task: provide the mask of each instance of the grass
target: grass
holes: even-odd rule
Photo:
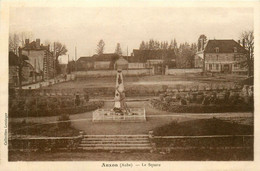
[[[253,126],[249,125],[244,125],[233,122],[234,123],[230,122],[224,121],[220,119],[212,118],[214,119],[200,119],[181,122],[179,123],[175,121],[169,124],[158,127],[154,129],[154,135],[167,136],[191,136],[210,135],[253,135]]]
[[[175,86],[185,86],[186,84],[185,82],[181,83],[182,84],[176,83],[175,85],[174,81],[180,82],[181,81],[190,81],[193,83],[190,85],[195,86],[201,84],[205,85],[212,84],[231,84],[236,83],[245,78],[246,78],[246,76],[236,75],[215,75],[214,77],[202,76],[199,74],[186,74],[182,75],[164,75],[142,76],[138,76],[124,77],[124,83],[126,88],[129,88],[137,86],[140,87],[143,85],[138,85],[138,83],[149,82],[153,81],[157,84],[151,84],[144,86],[147,87],[153,88],[155,89],[159,87],[161,88],[162,85]],[[115,77],[97,77],[87,78],[84,80],[66,82],[54,85],[52,87],[48,87],[48,88],[57,89],[75,88],[79,89],[93,87],[114,87],[116,78]],[[157,83],[159,82],[160,84]]]

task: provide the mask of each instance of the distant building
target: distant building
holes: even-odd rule
[[[114,69],[114,66],[115,62],[119,57],[119,55],[114,53],[105,53],[107,54],[97,55],[93,55],[92,57],[94,61],[94,69],[98,70],[101,69]]]
[[[204,71],[209,72],[233,73],[245,73],[247,72],[246,68],[241,67],[241,61],[245,61],[246,59],[246,55],[248,55],[248,51],[237,42],[233,40],[209,40],[206,45],[204,50],[202,51],[201,51],[203,58],[204,62]]]
[[[40,39],[36,39],[36,41],[31,41],[33,42],[29,43],[29,39],[26,39],[25,42],[25,46],[21,48],[22,52],[22,54],[28,56],[29,59],[28,62],[34,69],[33,75],[34,74],[33,78],[34,80],[32,81],[37,81],[46,80],[54,77],[54,66],[55,66],[54,62],[55,60],[53,55],[52,52],[50,52],[49,46],[44,46],[41,44],[40,43]]]
[[[19,57],[13,52],[9,52],[9,85],[12,86],[18,86],[19,84]],[[24,65],[22,69],[22,74],[21,80],[23,84],[29,83],[33,82],[32,81],[31,73],[33,72],[33,67],[26,61],[28,61],[28,57],[26,56],[22,56],[24,61]]]
[[[114,69],[117,69],[115,70],[119,69],[124,70],[128,69],[128,62],[125,58],[121,57],[118,57],[120,58],[116,60],[114,65]]]
[[[197,49],[198,47],[197,51],[196,55],[195,53],[194,64],[195,68],[203,68],[204,53],[205,47],[207,43],[207,37],[204,35],[200,35],[199,39],[198,40]]]
[[[130,66],[133,62],[135,66],[144,66],[144,64],[146,68],[154,68],[154,73],[157,74],[164,74],[165,67],[166,65],[171,68],[177,67],[176,66],[176,55],[174,51],[175,50],[161,50],[163,49],[155,50],[138,50],[134,49],[133,52],[133,57],[129,58],[129,64]]]
[[[94,55],[91,57],[80,57],[77,61],[77,70],[79,71],[94,70],[105,70],[122,69],[126,70],[127,69],[137,69],[154,68],[155,72],[155,74],[163,74],[165,66],[167,65],[170,67],[175,67],[176,65],[176,56],[174,51],[172,50],[133,50],[133,52],[131,56],[119,56],[118,54],[112,53],[108,53],[100,55]]]
[[[77,61],[77,71],[81,71],[92,70],[94,69],[94,58],[92,57],[80,57]]]

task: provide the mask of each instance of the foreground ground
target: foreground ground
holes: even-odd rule
[[[50,152],[30,152],[32,153],[26,152],[9,152],[9,161],[69,161],[193,161],[209,161],[207,160],[216,161],[237,161],[235,160],[252,161],[253,159],[253,149],[233,149],[203,150],[177,150],[167,154],[163,153],[150,153],[142,152],[136,153],[138,152],[132,153],[121,153],[99,152]]]
[[[92,122],[92,112],[88,112],[80,114],[71,115],[70,117],[73,127],[77,129],[82,130],[87,134],[147,134],[149,130],[156,128],[169,123],[173,121],[178,121],[178,122],[196,119],[201,119],[210,118],[214,117],[223,119],[237,122],[243,124],[253,125],[253,113],[247,112],[249,113],[221,113],[209,114],[205,113],[201,114],[196,113],[188,113],[184,114],[180,113],[172,113],[158,110],[154,109],[150,106],[148,101],[137,102],[129,102],[128,105],[130,107],[145,107],[147,120],[146,122],[130,123],[116,122],[107,122],[105,123],[101,122],[95,123],[97,122]],[[52,117],[44,117],[14,118],[10,118],[8,122],[30,122],[44,124],[56,124],[58,119],[57,115]],[[106,102],[104,108],[112,109],[113,105],[113,102]]]

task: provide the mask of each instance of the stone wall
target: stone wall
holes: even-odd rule
[[[174,75],[181,74],[196,73],[201,73],[202,71],[202,69],[200,68],[184,69],[170,69],[166,68],[165,75]]]
[[[98,77],[111,76],[115,76],[117,71],[115,70],[91,70],[87,71],[78,71],[75,73],[77,78],[90,77]],[[133,69],[123,70],[123,75],[126,76],[130,76],[147,75],[152,75],[152,71],[153,72],[151,68],[141,68],[139,69]]]

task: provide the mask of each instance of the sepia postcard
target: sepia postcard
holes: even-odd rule
[[[2,1],[0,5],[0,15],[1,75],[0,79],[1,105],[0,131],[1,135],[0,166],[1,170],[171,170],[259,170],[259,136],[258,95],[259,72],[260,38],[260,1],[241,2],[229,1],[224,2],[210,1],[103,1],[22,1]]]

